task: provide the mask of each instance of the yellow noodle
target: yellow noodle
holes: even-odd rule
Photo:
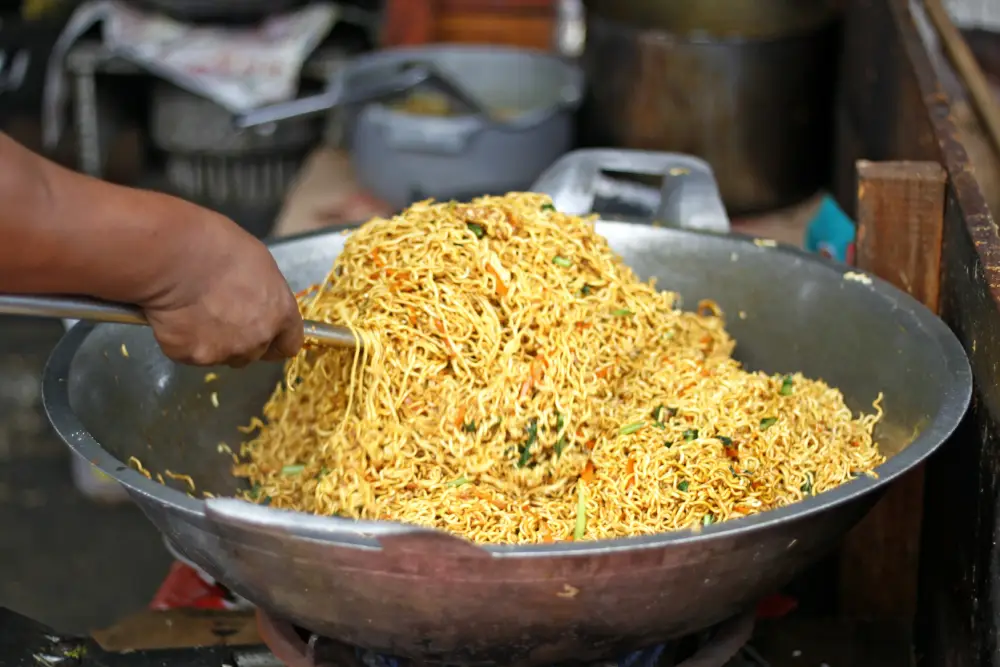
[[[482,543],[526,543],[572,539],[576,528],[588,539],[648,534],[723,521],[796,502],[872,470],[884,460],[871,436],[882,413],[877,400],[873,414],[854,417],[837,389],[799,375],[785,377],[746,372],[731,356],[734,346],[717,306],[702,302],[697,313],[677,309],[674,294],[640,281],[585,219],[556,213],[545,195],[517,193],[462,204],[422,202],[391,219],[374,219],[351,235],[326,282],[299,301],[305,317],[349,326],[365,344],[361,354],[346,350],[305,351],[287,365],[288,381],[273,393],[251,439],[240,448],[249,459],[235,470],[254,484],[253,498],[283,509],[370,519],[388,519],[441,528]]]

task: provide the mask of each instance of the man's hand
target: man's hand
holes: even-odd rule
[[[165,354],[175,361],[198,365],[228,364],[239,367],[260,359],[275,360],[296,355],[303,342],[303,325],[295,299],[272,257],[265,246],[228,219],[206,210],[200,210],[198,224],[185,226],[188,230],[184,245],[186,251],[180,260],[172,261],[151,289],[143,290],[153,296],[140,303]]]
[[[303,341],[303,325],[292,293],[265,246],[224,216],[169,195],[112,185],[65,169],[29,151],[0,132],[0,272],[0,292],[31,294],[77,294],[142,306],[166,355],[177,361],[202,365],[224,363],[239,366],[261,358],[274,359],[295,355]]]

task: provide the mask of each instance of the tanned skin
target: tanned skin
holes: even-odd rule
[[[228,364],[238,367],[259,359],[279,359],[295,355],[303,343],[302,323],[293,294],[265,246],[226,217],[172,196],[114,185],[67,170],[19,145],[7,136],[0,133],[0,292],[28,294],[73,294],[133,304],[143,309],[165,354],[176,361],[196,365]]]

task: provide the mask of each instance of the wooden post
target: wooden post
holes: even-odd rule
[[[940,292],[941,251],[947,174],[936,162],[871,162],[857,161],[858,186],[857,191],[857,266],[894,284],[937,312]],[[912,623],[916,606],[924,475],[921,466],[897,481],[873,510],[845,539],[840,558],[840,608],[843,613],[860,617],[892,619]]]

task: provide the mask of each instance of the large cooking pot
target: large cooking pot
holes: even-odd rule
[[[688,153],[706,159],[714,169],[724,201],[732,214],[752,213],[785,206],[813,193],[829,181],[833,102],[838,31],[832,15],[814,0],[781,0],[746,2],[715,0],[708,5],[731,7],[732,13],[715,16],[698,10],[696,1],[621,3],[594,0],[587,18],[586,44],[581,63],[589,83],[579,117],[580,137],[583,144]],[[739,7],[755,7],[762,4],[783,6],[788,17],[779,22],[780,15],[746,15]]]
[[[364,187],[381,200],[400,208],[424,198],[459,199],[526,189],[550,165],[570,149],[575,139],[574,113],[582,100],[584,81],[579,67],[555,56],[531,50],[490,46],[441,45],[437,46],[385,50],[363,55],[333,74],[323,94],[258,109],[238,119],[240,126],[248,127],[321,113],[336,107],[348,107],[349,144],[352,166]],[[439,113],[406,104],[406,95],[442,95],[440,90],[425,90],[426,83],[448,84],[449,97],[460,95],[469,102],[458,110]],[[435,75],[432,83],[418,75],[425,70]]]
[[[568,659],[594,660],[687,634],[744,611],[834,546],[874,503],[882,489],[922,461],[954,431],[970,400],[971,372],[962,348],[949,329],[917,301],[882,281],[791,248],[758,243],[740,237],[616,222],[598,222],[596,228],[641,276],[680,293],[688,305],[712,297],[732,316],[727,324],[738,342],[737,355],[748,367],[773,373],[800,371],[840,387],[851,410],[868,409],[879,392],[884,392],[885,417],[874,434],[889,457],[874,479],[866,476],[793,505],[709,527],[636,538],[522,546],[480,547],[444,532],[387,522],[363,522],[283,511],[230,498],[205,499],[189,495],[183,481],[163,486],[128,467],[134,455],[152,473],[189,473],[200,491],[229,497],[246,483],[231,476],[231,454],[242,438],[237,428],[258,413],[281,375],[281,366],[261,363],[243,370],[213,369],[218,379],[206,385],[205,370],[175,365],[162,355],[149,329],[121,325],[77,326],[57,345],[43,378],[43,399],[53,425],[70,447],[123,485],[179,553],[264,610],[319,634],[384,653],[452,664],[544,665]],[[322,280],[346,240],[339,231],[273,242],[270,249],[294,290]],[[700,161],[678,156],[671,171],[682,181],[693,178],[701,200],[711,173]],[[668,207],[676,216],[705,215],[705,206],[679,206]],[[594,169],[576,171],[574,189],[595,176]],[[555,198],[578,206],[581,197]]]

